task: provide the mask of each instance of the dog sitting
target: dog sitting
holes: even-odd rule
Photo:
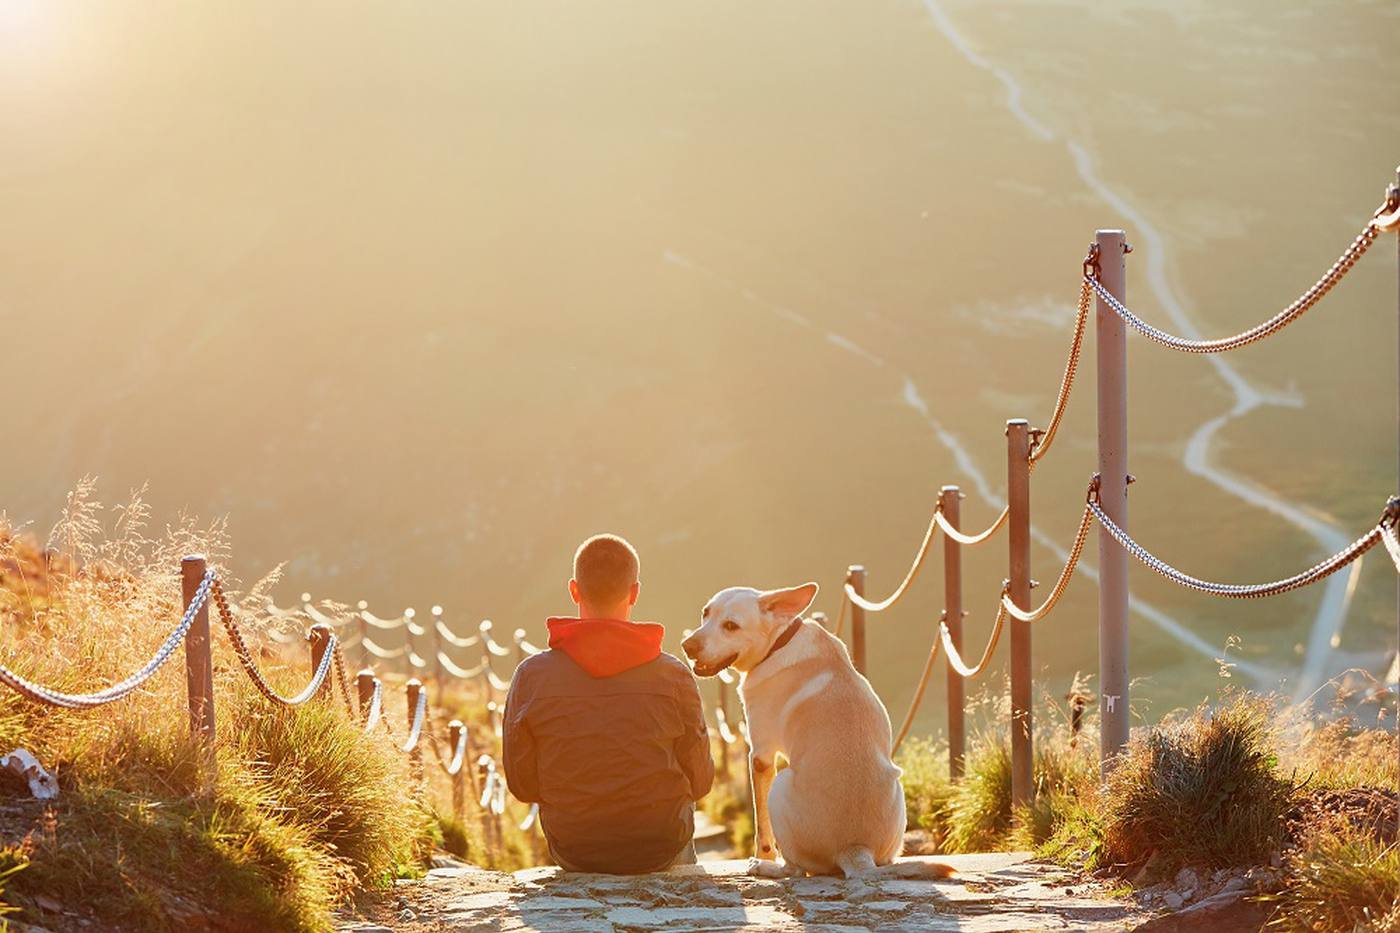
[[[704,606],[701,626],[682,644],[697,676],[710,677],[731,666],[743,673],[739,690],[749,728],[750,764],[755,809],[756,857],[750,864],[751,873],[772,877],[805,873],[817,875],[842,874],[848,878],[890,877],[941,878],[953,874],[948,866],[927,860],[894,862],[901,853],[907,818],[900,769],[891,760],[892,733],[887,711],[865,678],[855,671],[843,643],[819,625],[803,619],[819,588],[812,583],[767,592],[739,586],[720,591]],[[775,757],[781,752],[789,766],[775,773]]]

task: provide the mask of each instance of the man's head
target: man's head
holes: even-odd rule
[[[580,616],[584,618],[607,618],[629,620],[640,591],[639,571],[640,565],[636,550],[622,537],[611,534],[600,534],[589,538],[580,545],[574,557],[573,576],[569,583],[571,599],[580,607]]]

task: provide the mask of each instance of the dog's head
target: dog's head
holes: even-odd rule
[[[766,591],[745,587],[732,587],[715,594],[703,608],[701,626],[683,642],[682,647],[697,675],[704,677],[714,676],[730,665],[745,673],[761,662],[783,629],[811,605],[818,591],[817,583],[807,583],[796,587]]]

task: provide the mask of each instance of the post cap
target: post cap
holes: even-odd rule
[[[359,600],[357,604],[357,608],[361,611],[367,610],[368,604],[366,600]]]
[[[848,566],[848,574],[859,573],[864,573],[866,568],[860,564],[853,564]]]
[[[407,690],[412,692],[422,689],[422,682],[416,678],[410,678],[405,684]]]
[[[435,605],[431,607],[431,614],[435,616],[441,616],[443,613],[443,609],[441,605]]]
[[[182,558],[182,563],[195,562],[195,561],[202,562],[207,562],[206,554],[198,553],[187,555]]]
[[[416,616],[416,611],[411,606],[403,611],[403,616],[406,618],[411,619]]]
[[[374,679],[375,673],[371,668],[365,668],[358,671],[356,675],[357,679]]]

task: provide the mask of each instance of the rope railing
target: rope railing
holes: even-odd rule
[[[1013,618],[1023,622],[1032,623],[1039,621],[1052,612],[1066,590],[1082,554],[1093,519],[1093,514],[1087,502],[1068,557],[1057,580],[1046,599],[1039,607],[1031,610],[1022,610],[1011,600],[1008,588],[1004,587],[1001,600],[1005,612]]]
[[[383,660],[392,660],[404,657],[409,650],[406,645],[391,649],[385,648],[365,637],[360,645],[372,655]]]
[[[1393,531],[1400,512],[1400,498],[1392,498],[1375,526],[1341,550],[1303,571],[1283,579],[1259,584],[1227,584],[1203,580],[1179,570],[1157,557],[1137,542],[1109,518],[1096,498],[1091,498],[1088,504],[1094,516],[1116,542],[1135,558],[1156,573],[1181,586],[1208,594],[1227,598],[1246,599],[1275,596],[1316,583],[1358,559],[1381,541],[1388,529]]]
[[[359,618],[371,627],[383,630],[396,630],[403,627],[404,621],[402,617],[395,619],[387,619],[381,618],[373,614],[366,609],[361,609],[358,614]]]
[[[945,655],[951,667],[961,676],[969,679],[978,677],[987,667],[993,655],[1008,616],[1006,610],[1004,601],[999,601],[998,608],[987,644],[977,664],[969,666],[953,643],[952,636],[945,619],[940,621],[939,630],[939,638]]]
[[[364,715],[363,726],[363,732],[367,734],[372,733],[377,726],[383,721],[383,696],[382,683],[374,677],[371,695]]]
[[[510,649],[496,642],[492,636],[493,623],[489,620],[484,620],[479,627],[481,641],[487,651],[492,655],[500,657],[506,657],[510,655]]]
[[[1312,308],[1337,285],[1366,253],[1382,233],[1396,228],[1395,216],[1400,213],[1400,206],[1388,198],[1321,278],[1290,304],[1272,317],[1249,329],[1231,336],[1208,340],[1192,339],[1171,334],[1149,324],[1135,314],[1105,287],[1094,270],[1096,260],[1086,261],[1084,281],[1106,305],[1112,309],[1125,323],[1153,342],[1176,351],[1200,354],[1210,354],[1235,350],[1269,337],[1295,321]]]
[[[463,638],[456,635],[440,620],[435,620],[435,631],[449,645],[459,648],[468,648],[478,645],[481,640],[479,634]]]
[[[898,732],[892,744],[891,755],[896,754],[910,731],[933,671],[939,650],[941,638],[936,633],[928,653],[926,661],[909,706]]]
[[[1091,300],[1091,287],[1087,278],[1081,287],[1071,344],[1052,415],[1046,428],[1036,433],[1028,455],[1029,466],[1032,470],[1051,448],[1067,408],[1082,353],[1083,341]]]
[[[981,531],[974,534],[965,534],[950,524],[940,508],[936,515],[940,529],[949,538],[961,545],[972,546],[979,545],[993,536],[1005,525],[1010,513],[1009,506],[1003,508],[999,514],[989,526]]]
[[[846,599],[863,609],[873,612],[884,611],[900,601],[916,578],[926,559],[938,527],[935,508],[935,516],[931,517],[926,531],[913,561],[903,580],[891,595],[883,600],[875,601],[867,600],[856,591],[850,582],[846,582],[843,588]]]
[[[1384,528],[1382,535],[1382,539],[1396,569],[1400,574],[1400,535],[1395,524],[1391,523]]]
[[[519,651],[525,656],[532,656],[541,653],[543,649],[536,646],[528,640],[527,635],[524,629],[516,629],[513,639]]]
[[[484,659],[474,668],[466,669],[459,666],[443,652],[437,652],[436,661],[443,671],[453,677],[460,679],[471,679],[481,676],[487,668],[487,663]]]
[[[163,666],[187,635],[195,617],[204,606],[217,579],[212,569],[205,574],[194,599],[185,610],[179,623],[148,661],[133,674],[114,685],[91,693],[66,693],[31,681],[5,667],[0,665],[0,681],[29,699],[54,707],[72,709],[85,709],[103,705],[125,698],[140,687]]]
[[[417,747],[423,731],[426,717],[427,699],[427,691],[419,690],[417,694],[409,725],[408,735],[400,748],[404,753],[413,752]]]
[[[336,637],[328,626],[324,629],[327,645],[309,683],[297,695],[286,697],[279,693],[271,686],[257,666],[229,606],[220,581],[215,577],[212,583],[212,594],[220,620],[228,635],[236,656],[255,688],[267,699],[281,706],[298,706],[307,702],[320,691],[335,659],[337,643]]]

